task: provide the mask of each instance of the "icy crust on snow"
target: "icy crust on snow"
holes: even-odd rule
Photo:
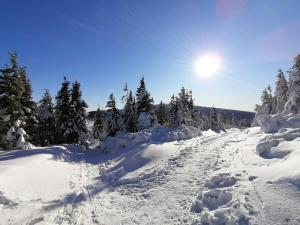
[[[116,150],[128,147],[134,147],[139,146],[146,143],[160,143],[176,141],[185,140],[193,138],[198,136],[202,134],[199,128],[184,126],[175,129],[173,128],[169,128],[159,125],[157,125],[152,128],[143,130],[139,132],[133,133],[125,133],[119,132],[113,137],[108,137],[102,142],[98,142],[99,144],[98,146],[96,141],[89,145],[90,149],[99,149],[105,151],[116,151]]]

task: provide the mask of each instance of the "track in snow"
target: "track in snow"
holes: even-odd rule
[[[108,225],[115,224],[190,224],[195,215],[191,210],[191,206],[197,193],[201,192],[204,183],[212,171],[216,170],[219,160],[220,152],[226,142],[230,141],[235,136],[233,132],[206,137],[199,137],[182,143],[179,147],[180,149],[179,154],[170,158],[159,168],[152,168],[145,171],[136,179],[132,180],[125,180],[107,181],[111,186],[105,188],[101,191],[94,191],[95,184],[91,175],[96,175],[99,170],[99,166],[91,165],[85,166],[90,177],[88,188],[89,200],[97,217],[95,223]],[[104,176],[102,182],[111,177]],[[88,207],[86,202],[82,207]],[[96,184],[101,186],[101,182]],[[105,174],[104,170],[101,174]]]

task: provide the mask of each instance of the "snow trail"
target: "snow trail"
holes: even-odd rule
[[[120,150],[108,154],[92,152],[82,152],[75,149],[63,150],[62,146],[58,149],[62,156],[50,161],[53,165],[60,165],[62,169],[60,179],[64,178],[67,185],[64,190],[58,189],[54,199],[45,201],[43,196],[34,206],[40,210],[30,211],[20,218],[0,224],[31,224],[84,225],[97,224],[101,225],[158,224],[170,225],[189,224],[220,224],[226,220],[216,223],[216,215],[230,218],[240,225],[249,225],[251,215],[260,215],[257,209],[261,207],[257,202],[255,191],[249,191],[249,183],[247,171],[241,172],[243,165],[239,143],[245,137],[239,129],[232,129],[227,132],[206,134],[189,140],[164,143],[146,143],[135,148]],[[11,211],[16,212],[21,209],[20,208],[0,210],[7,219]],[[49,174],[49,179],[55,183],[57,174]],[[236,171],[232,174],[225,171],[230,168]],[[237,195],[233,189],[244,186],[244,189],[236,189]],[[45,161],[33,161],[38,164]],[[48,162],[52,157],[47,157]],[[18,200],[13,198],[12,201]]]
[[[101,224],[190,224],[195,215],[190,209],[195,197],[201,190],[206,180],[212,171],[217,169],[217,165],[219,161],[220,150],[226,142],[234,137],[234,132],[230,132],[206,137],[198,137],[188,141],[183,142],[179,147],[179,154],[170,158],[159,168],[155,167],[142,172],[137,178],[113,181],[109,189],[105,189],[94,196],[97,202],[102,202],[104,205],[96,205],[99,219],[101,217]],[[94,165],[89,165],[89,169],[94,171],[99,168]]]

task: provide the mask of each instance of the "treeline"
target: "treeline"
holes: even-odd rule
[[[297,55],[294,59],[293,65],[287,72],[289,78],[286,80],[284,73],[280,68],[278,72],[276,84],[274,95],[270,86],[263,90],[261,97],[261,104],[256,106],[255,110],[256,114],[254,120],[254,125],[259,125],[259,118],[264,115],[281,114],[287,114],[291,113],[296,114],[300,113],[300,55]]]
[[[70,143],[77,143],[82,144],[87,140],[92,138],[97,139],[103,139],[108,136],[113,136],[118,132],[135,132],[152,127],[157,124],[175,128],[183,125],[199,127],[204,130],[209,128],[217,130],[241,125],[233,116],[225,118],[222,113],[218,112],[216,108],[212,107],[209,115],[203,115],[194,108],[194,102],[191,91],[182,87],[177,96],[173,95],[167,105],[161,101],[158,105],[154,105],[154,101],[146,87],[144,78],[141,79],[138,87],[135,93],[125,85],[124,90],[124,95],[120,98],[124,106],[123,109],[117,109],[115,96],[112,92],[108,99],[105,110],[98,108],[93,119],[94,123],[92,129],[88,129],[87,124],[87,110],[88,106],[82,98],[80,83],[77,81],[71,84],[65,76],[58,92],[53,100],[47,89],[39,102],[34,102],[32,98],[32,88],[26,72],[26,67],[19,66],[16,53],[10,53],[10,65],[4,65],[0,71],[0,147],[6,149],[15,149],[17,148],[28,149],[32,147],[31,143],[37,146],[45,146],[53,144]]]

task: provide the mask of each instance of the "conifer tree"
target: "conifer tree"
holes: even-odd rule
[[[210,128],[214,130],[220,129],[218,127],[218,115],[217,111],[215,107],[212,107],[210,111]]]
[[[109,99],[106,105],[107,109],[106,124],[106,134],[109,136],[113,136],[116,134],[120,127],[119,126],[119,115],[118,111],[116,107],[116,102],[113,93],[111,93],[109,97]]]
[[[95,121],[93,125],[93,134],[94,138],[98,139],[102,139],[104,134],[104,119],[101,111],[99,107],[98,108],[95,115]]]
[[[34,103],[31,97],[31,88],[30,84],[26,78],[26,71],[24,67],[19,67],[16,53],[9,53],[10,61],[10,65],[5,65],[0,71],[0,145],[7,149],[20,148],[30,148],[31,144],[26,141],[29,137],[24,130],[24,126],[29,127],[29,118],[34,118],[34,114],[33,110]],[[29,133],[32,135],[35,133],[31,132]]]
[[[69,85],[70,87],[70,83],[69,80],[68,82],[66,77],[65,76],[60,90],[57,92],[55,110],[56,124],[57,132],[56,139],[61,142],[71,143],[72,142],[72,138],[70,135],[73,130],[73,120],[72,116],[73,110],[71,106],[71,96]]]
[[[138,126],[139,130],[141,130],[147,128],[151,126],[155,123],[156,117],[155,119],[154,105],[154,101],[150,94],[146,89],[145,81],[143,76],[137,89],[136,94],[136,106],[138,118]]]
[[[24,128],[29,137],[28,140],[33,143],[36,144],[40,144],[39,141],[40,143],[38,132],[39,123],[38,118],[37,104],[32,100],[32,89],[30,81],[27,77],[27,75],[25,67],[21,67],[19,71],[20,77],[20,82],[22,90],[21,95],[21,101],[24,126]]]
[[[267,88],[263,90],[261,98],[262,103],[263,111],[265,114],[271,114],[273,109],[274,108],[272,108],[274,104],[273,105],[273,100],[272,91],[270,86],[267,87]]]
[[[284,74],[281,69],[278,72],[276,86],[275,94],[276,102],[276,111],[277,113],[281,113],[283,111],[285,103],[287,102],[287,101],[288,84],[285,78]]]
[[[122,96],[121,101],[121,102],[126,104],[126,100],[127,102],[129,92],[127,84],[126,83],[123,89],[123,91],[126,93]]]
[[[165,104],[161,101],[158,107],[157,112],[157,120],[160,125],[162,125],[166,124],[167,120],[168,120],[167,116],[167,112]]]
[[[84,100],[82,98],[82,93],[80,89],[80,83],[77,81],[75,81],[72,86],[71,93],[71,98],[70,102],[71,108],[72,129],[70,134],[71,138],[71,141],[77,143],[81,143],[84,141],[87,131],[86,121],[87,115],[86,110],[88,106]]]
[[[124,107],[124,122],[125,130],[129,132],[136,132],[137,130],[137,115],[136,111],[135,100],[133,96],[131,89],[127,95],[127,98],[126,103]]]
[[[177,113],[178,115],[178,102],[177,98],[173,95],[171,98],[171,100],[169,104],[169,111],[168,115],[169,119],[169,123],[168,121],[170,127],[178,127],[179,123],[178,125]]]
[[[38,113],[39,127],[38,132],[40,140],[40,144],[43,146],[47,146],[49,144],[55,144],[55,120],[54,109],[54,105],[52,101],[52,98],[48,89],[46,89],[44,94],[38,105]]]
[[[294,58],[294,62],[292,67],[290,70],[290,79],[288,93],[288,100],[284,107],[284,113],[291,113],[295,114],[300,113],[300,55],[298,55]]]
[[[177,114],[178,122],[179,125],[183,124],[186,125],[191,125],[192,123],[192,122],[193,102],[191,94],[191,90],[189,93],[184,87],[182,87],[180,92],[178,95],[178,110]]]

